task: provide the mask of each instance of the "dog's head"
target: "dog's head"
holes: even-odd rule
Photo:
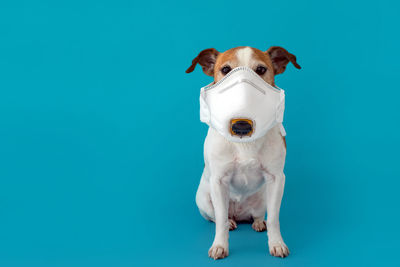
[[[274,76],[284,72],[288,63],[291,62],[296,68],[301,69],[300,65],[296,61],[296,57],[285,49],[274,45],[264,52],[258,49],[250,47],[238,47],[230,49],[222,53],[213,48],[206,49],[200,52],[198,56],[193,59],[192,64],[186,71],[186,73],[192,72],[197,64],[201,64],[204,74],[214,77],[214,82],[218,82],[220,80],[233,69],[240,66],[245,66],[251,68],[270,85],[275,86],[274,80]]]

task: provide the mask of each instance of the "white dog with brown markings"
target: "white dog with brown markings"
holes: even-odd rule
[[[210,126],[204,145],[204,152],[205,166],[196,196],[196,202],[202,216],[208,220],[215,222],[215,237],[212,245],[208,253],[211,258],[216,259],[226,258],[229,254],[229,230],[237,229],[237,222],[246,221],[252,221],[252,228],[259,233],[267,229],[269,251],[272,256],[285,257],[289,255],[289,250],[282,237],[280,229],[279,216],[285,181],[284,168],[286,153],[286,142],[281,125],[275,125],[263,136],[252,142],[231,142]],[[250,68],[271,86],[275,86],[274,76],[283,73],[289,61],[297,68],[301,68],[296,61],[296,57],[281,47],[273,46],[264,52],[250,47],[237,47],[221,53],[212,48],[204,50],[192,61],[192,65],[187,69],[187,73],[193,72],[196,64],[200,64],[205,74],[214,77],[215,84],[233,69],[242,66]],[[267,213],[267,219],[265,224],[265,213]]]

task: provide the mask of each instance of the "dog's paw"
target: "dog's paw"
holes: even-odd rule
[[[288,256],[290,252],[288,248],[284,242],[282,241],[278,241],[280,242],[273,242],[269,243],[269,250],[271,255],[276,257],[280,257],[283,258]]]
[[[214,260],[219,259],[221,259],[226,257],[229,255],[229,251],[228,248],[220,245],[214,245],[208,250],[209,257],[213,258]]]
[[[235,230],[237,228],[237,224],[233,219],[229,219],[229,230],[232,231],[230,230]]]
[[[252,227],[255,231],[260,232],[262,232],[266,230],[266,224],[264,220],[255,220],[252,225]]]

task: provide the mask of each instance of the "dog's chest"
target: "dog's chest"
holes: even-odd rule
[[[264,183],[265,180],[264,177],[261,163],[256,149],[249,147],[244,146],[237,150],[235,154],[235,163],[233,169],[230,185],[231,196],[235,198],[241,198],[252,194],[258,191]]]

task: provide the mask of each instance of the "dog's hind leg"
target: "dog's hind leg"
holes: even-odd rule
[[[250,215],[253,220],[252,227],[255,231],[260,232],[262,232],[266,230],[266,226],[265,217],[266,212],[265,197],[266,199],[265,192],[265,184],[261,189],[260,191],[249,197],[246,201],[243,206],[250,210]]]
[[[210,193],[210,187],[209,182],[204,179],[204,175],[203,173],[196,195],[196,203],[201,215],[207,220],[214,221],[215,217],[214,208],[212,204]]]
[[[229,221],[229,230],[231,231],[237,229],[237,224],[235,220],[233,219],[228,219]]]
[[[255,205],[251,214],[253,219],[252,227],[255,231],[260,232],[262,232],[266,230],[266,224],[265,217],[266,209],[264,203],[260,203],[260,204]]]
[[[252,225],[252,227],[255,231],[259,232],[262,232],[266,230],[266,223],[264,219],[264,217],[257,217],[259,218],[254,218],[253,217],[254,221]]]
[[[209,182],[202,178],[200,182],[200,184],[196,194],[196,203],[198,207],[200,213],[205,219],[210,221],[215,222],[215,217],[214,208],[211,199],[210,191]],[[229,230],[234,230],[237,228],[237,224],[235,220],[231,218],[229,218]]]

